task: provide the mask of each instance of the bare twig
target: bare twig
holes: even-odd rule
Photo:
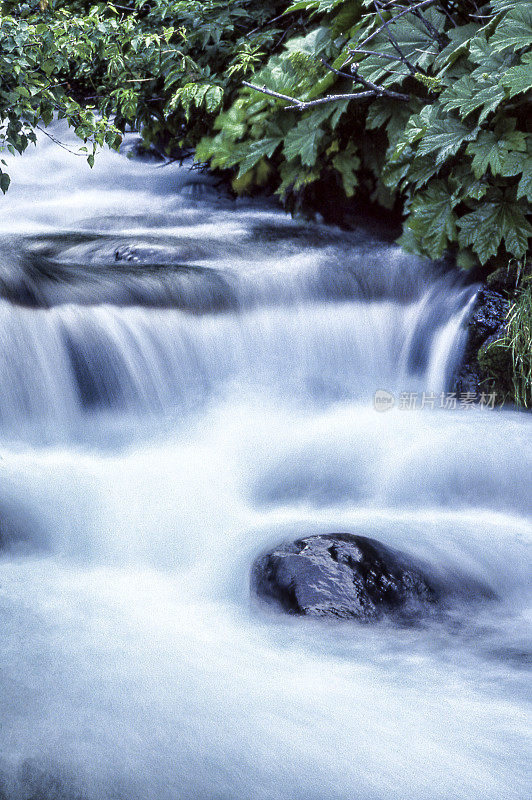
[[[303,101],[293,97],[276,92],[267,88],[266,86],[260,87],[243,80],[243,85],[254,90],[275,98],[285,100],[291,104],[284,108],[289,109],[304,110],[328,103],[349,100],[354,100],[365,99],[375,96],[375,91],[369,91],[354,93],[348,93],[336,95],[329,95],[315,100]]]
[[[381,53],[377,51],[368,50],[357,48],[349,49],[349,53],[355,55],[359,54],[364,55],[376,56],[381,58],[395,62],[401,62],[401,59],[397,56],[384,53]]]
[[[340,77],[343,77],[349,80],[353,80],[353,75],[348,73],[342,72],[326,62],[323,58],[320,58],[320,61],[327,69]]]
[[[432,38],[439,43],[441,40],[441,35],[432,23],[423,15],[419,9],[416,9],[414,12],[415,16],[419,19],[426,29]]]
[[[411,13],[417,9],[425,8],[435,4],[438,0],[423,0],[420,2],[403,10],[381,26],[366,38],[360,45],[362,48],[372,40],[380,33],[385,30],[388,24],[397,20],[406,14]]]
[[[376,96],[382,96],[384,95],[396,99],[406,101],[410,99],[409,95],[402,94],[378,85],[358,74],[358,65],[355,65],[351,75],[340,71],[328,64],[324,59],[320,59],[326,68],[339,76],[347,78],[357,83],[359,83],[365,88],[371,91]]]
[[[400,59],[408,69],[412,75],[415,75],[416,70],[403,53],[397,41],[390,28],[390,22],[394,21],[397,17],[392,17],[390,21],[385,21],[382,12],[380,3],[376,0],[374,3],[378,14],[383,24],[383,27],[390,42],[397,53]]]
[[[57,145],[71,154],[80,157],[87,157],[87,153],[77,152],[71,149],[62,142],[39,125],[34,126],[53,141]]]

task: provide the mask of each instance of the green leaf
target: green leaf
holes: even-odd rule
[[[418,155],[427,155],[431,153],[436,153],[436,164],[441,165],[449,158],[455,155],[464,143],[476,137],[478,131],[478,127],[472,130],[471,127],[451,117],[447,117],[440,119],[435,119],[427,130],[419,143],[417,150]]]
[[[453,211],[458,202],[456,195],[451,195],[445,182],[441,180],[433,180],[425,190],[419,193],[414,197],[407,222],[407,226],[420,244],[423,251],[432,258],[437,258],[442,256],[450,242],[456,241],[456,217]]]
[[[480,125],[490,113],[494,112],[505,98],[505,91],[497,85],[497,80],[490,77],[482,82],[474,80],[470,75],[466,75],[446,89],[440,96],[442,106],[447,112],[457,110],[463,119],[473,112],[482,109],[479,119]]]
[[[321,127],[316,127],[315,118],[311,115],[302,119],[295,127],[291,129],[285,139],[284,146],[284,154],[288,162],[299,156],[302,164],[312,167],[316,162],[317,152],[319,144],[323,138],[324,132]]]
[[[270,158],[279,145],[282,141],[282,136],[268,137],[257,141],[253,141],[245,145],[246,153],[244,157],[239,163],[239,169],[238,178],[241,177],[251,169],[264,157]]]
[[[2,171],[1,173],[0,171],[0,189],[4,195],[6,193],[9,187],[10,183],[10,178],[8,174]]]
[[[354,144],[349,143],[345,150],[335,155],[332,161],[334,167],[341,175],[343,187],[347,197],[353,197],[358,181],[357,171],[360,166],[361,161],[357,154],[357,149]]]
[[[495,256],[503,240],[509,254],[519,258],[525,255],[529,247],[529,241],[532,236],[532,228],[526,219],[526,205],[501,197],[500,201],[488,202],[481,205],[474,211],[458,219],[459,234],[458,239],[460,246],[470,246],[477,254],[482,264],[486,263],[490,257]]]
[[[532,203],[532,159],[528,158],[526,167],[523,171],[523,173],[517,188],[517,197],[518,199],[523,197]]]
[[[500,84],[508,90],[510,98],[522,93],[526,92],[532,89],[532,52],[528,52],[523,57],[522,63],[507,70],[500,79]]]
[[[408,182],[413,184],[416,190],[421,188],[433,177],[438,173],[439,168],[435,160],[432,156],[423,156],[421,157],[417,157],[411,160],[408,172]]]
[[[478,25],[469,22],[468,24],[455,27],[446,32],[449,42],[435,59],[435,65],[440,71],[437,76],[441,78],[446,71],[462,56],[468,52],[469,42],[478,30]]]
[[[205,105],[207,112],[212,113],[219,109],[222,103],[223,95],[223,89],[219,86],[213,86],[208,88],[204,96]]]
[[[519,131],[513,131],[508,126],[505,133],[494,130],[482,131],[475,142],[470,143],[467,148],[467,153],[473,156],[472,167],[475,177],[480,178],[490,167],[493,175],[501,175],[508,177],[517,174],[521,171],[516,158],[516,153],[524,153],[526,149],[525,135]]]
[[[532,46],[532,8],[529,3],[528,5],[517,5],[508,12],[506,16],[497,27],[494,33],[489,40],[489,45],[494,52],[499,52],[510,48],[517,49]]]

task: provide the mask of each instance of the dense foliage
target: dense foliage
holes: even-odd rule
[[[144,131],[146,137],[165,142],[170,150],[179,146],[192,148],[211,128],[224,100],[230,104],[245,72],[250,70],[272,50],[279,29],[266,25],[269,20],[287,7],[283,0],[273,0],[260,7],[249,0],[193,2],[126,2],[121,4],[60,0],[31,0],[27,3],[0,2],[0,149],[22,152],[35,138],[35,128],[50,123],[55,116],[66,118],[86,145],[86,157],[92,167],[97,145],[119,146],[120,132],[128,124]],[[5,171],[0,174],[0,187],[5,193],[10,181]]]
[[[119,131],[131,123],[175,153],[179,148],[196,148],[197,158],[215,168],[233,171],[233,187],[241,193],[264,185],[277,192],[291,209],[313,201],[325,188],[404,213],[403,246],[435,258],[453,250],[462,266],[485,265],[489,270],[512,257],[523,259],[531,245],[532,143],[530,104],[532,85],[532,7],[529,0],[492,0],[488,3],[446,0],[302,0],[291,5],[280,0],[259,3],[246,0],[191,2],[124,0],[118,4],[32,0],[27,3],[0,3],[0,143],[21,152],[33,138],[35,126],[50,122],[54,114],[65,116],[88,145],[86,156],[91,164],[97,144],[119,145]],[[1,188],[6,190],[9,178],[2,172]]]
[[[277,190],[283,197],[326,178],[337,181],[347,196],[360,194],[388,207],[400,202],[406,214],[402,245],[435,258],[452,248],[464,266],[525,256],[532,234],[529,218],[532,195],[532,136],[530,130],[530,91],[532,87],[532,4],[495,0],[479,9],[475,3],[389,3],[328,0],[305,0],[291,7],[311,14],[306,35],[293,38],[254,75],[251,83],[294,99],[281,100],[247,87],[217,121],[218,134],[202,141],[197,154],[215,166],[237,167],[239,187],[261,180],[267,168],[274,171]],[[322,102],[332,95],[345,95],[345,99]]]

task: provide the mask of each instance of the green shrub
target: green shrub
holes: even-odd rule
[[[59,0],[31,0],[27,3],[0,2],[0,149],[22,152],[35,140],[35,128],[49,124],[55,116],[66,118],[86,145],[86,157],[92,167],[97,147],[106,144],[116,147],[120,141],[119,133],[129,124],[144,132],[146,138],[166,141],[170,149],[175,146],[193,147],[210,129],[223,103],[231,103],[243,77],[272,49],[282,27],[266,25],[267,21],[285,9],[283,0],[270,0],[259,5],[251,0],[193,2],[133,1],[123,4]],[[10,177],[0,171],[0,188],[6,192]]]
[[[282,52],[271,57],[249,83],[293,99],[288,101],[245,87],[234,103],[216,119],[217,134],[200,142],[197,155],[215,166],[237,170],[237,188],[248,188],[260,181],[266,170],[282,198],[332,176],[346,195],[366,197],[386,207],[400,203],[406,215],[401,243],[408,249],[435,258],[454,250],[462,266],[487,265],[490,270],[512,257],[522,258],[529,247],[532,231],[529,219],[532,196],[532,137],[529,131],[532,78],[532,7],[528,1],[493,0],[479,9],[475,3],[386,3],[345,0],[302,0],[291,7],[309,15],[306,35],[288,40]]]

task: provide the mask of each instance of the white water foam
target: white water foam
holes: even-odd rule
[[[446,393],[448,376],[463,344],[462,328],[471,293],[383,243],[318,227],[305,228],[270,208],[226,204],[183,190],[191,174],[174,166],[140,165],[113,154],[103,154],[94,173],[45,141],[34,152],[15,162],[2,225],[9,245],[15,229],[28,249],[58,232],[63,236],[46,268],[76,264],[69,283],[62,277],[53,293],[42,274],[24,274],[37,292],[30,304],[10,296],[0,301],[0,570],[0,794],[11,800],[515,800],[528,798],[526,675],[530,603],[528,557],[532,487],[529,417],[512,411],[441,409],[375,411],[370,400],[375,390]],[[370,536],[426,560],[448,580],[479,582],[496,596],[481,604],[464,598],[441,617],[411,628],[314,623],[264,611],[249,596],[249,568],[257,553],[285,538],[327,531],[347,531]],[[118,243],[167,247],[169,240],[182,249],[197,241],[202,263],[225,274],[235,301],[229,309],[193,313],[154,301],[150,256],[134,267],[139,303],[111,302],[108,287],[121,279],[106,267]],[[2,262],[5,286],[14,274],[22,268],[15,254]],[[80,243],[67,239],[81,230],[95,233]],[[96,272],[91,298],[84,287]]]

